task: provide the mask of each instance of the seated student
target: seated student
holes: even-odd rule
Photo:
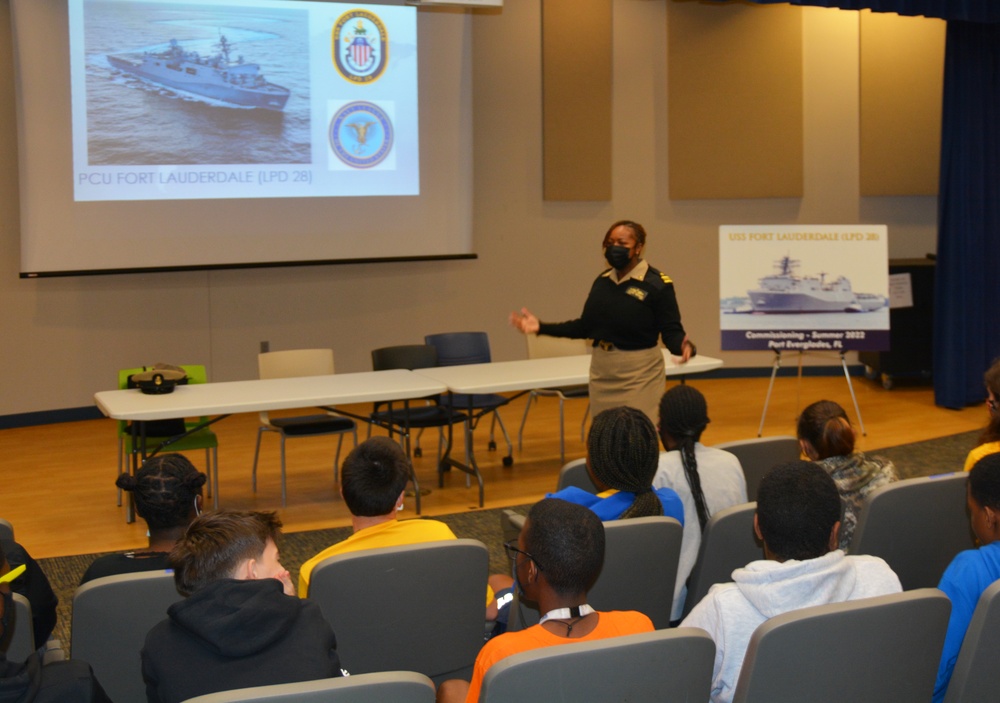
[[[1000,358],[997,358],[984,375],[984,383],[987,393],[986,405],[989,416],[989,422],[978,439],[977,446],[970,451],[965,461],[964,470],[969,471],[980,459],[989,454],[1000,452]]]
[[[239,688],[331,678],[342,675],[334,633],[315,603],[297,598],[291,577],[281,564],[276,544],[281,524],[274,512],[216,511],[197,517],[172,551],[170,559],[178,592],[187,597],[169,607],[166,618],[150,630],[141,653],[142,669],[149,703],[176,703],[205,694]]]
[[[57,650],[62,646],[57,640],[47,641],[56,625],[58,600],[45,573],[40,566],[22,545],[12,540],[0,540],[0,551],[4,552],[11,569],[15,569],[23,565],[26,569],[10,583],[11,591],[25,597],[31,605],[33,634],[36,645],[40,647],[44,645]]]
[[[701,444],[700,439],[709,421],[706,399],[698,390],[688,385],[678,385],[671,388],[662,396],[659,409],[659,434],[665,451],[660,454],[658,467],[652,486],[670,488],[677,492],[684,506],[683,535],[671,618],[677,621],[681,616],[687,594],[686,583],[696,562],[704,529],[711,515],[723,509],[748,502],[745,476],[738,458],[729,452]]]
[[[452,530],[443,522],[427,519],[397,520],[398,512],[403,509],[404,492],[412,471],[411,463],[399,444],[387,437],[372,437],[355,447],[345,459],[341,473],[341,494],[352,516],[353,535],[325,549],[305,562],[299,570],[299,596],[307,598],[310,579],[313,569],[324,560],[332,556],[368,549],[415,544],[434,541],[458,539]],[[511,577],[504,575],[490,576],[486,598],[487,606],[486,619],[495,620],[497,613],[494,592],[511,586]]]
[[[34,652],[23,662],[7,661],[4,648],[0,646],[0,701],[23,703],[111,703],[109,698],[95,678],[89,665],[79,660],[58,661],[43,666],[38,652]],[[4,645],[14,611],[13,594],[10,584],[1,579],[12,571],[3,549],[0,549],[0,645]]]
[[[857,522],[868,494],[877,488],[898,480],[894,465],[887,459],[855,451],[855,433],[845,412],[840,405],[832,401],[823,400],[809,405],[802,413],[797,424],[797,434],[802,451],[806,456],[824,469],[834,480],[840,494],[843,506],[843,516],[838,546],[845,551],[849,548]]]
[[[836,485],[826,472],[814,463],[798,461],[776,466],[764,476],[759,487],[754,529],[764,544],[765,560],[755,561],[733,572],[734,583],[715,584],[682,622],[681,626],[702,628],[710,634],[717,647],[710,700],[715,703],[731,701],[751,636],[757,627],[771,617],[800,608],[896,593],[902,590],[898,577],[882,559],[870,556],[848,556],[836,547],[841,507]]]
[[[203,486],[207,479],[205,474],[197,470],[191,462],[181,454],[172,453],[153,457],[147,460],[134,476],[123,472],[116,481],[117,486],[133,494],[137,514],[146,521],[148,528],[148,545],[146,549],[98,557],[88,568],[81,579],[81,585],[95,578],[119,574],[169,569],[169,553],[189,525],[201,511]]]
[[[933,697],[934,702],[943,700],[964,638],[980,596],[994,582],[1000,578],[1000,452],[985,456],[976,463],[969,473],[967,484],[967,501],[972,529],[981,546],[977,549],[967,550],[958,554],[945,571],[938,587],[951,599],[952,607]]]
[[[603,521],[662,515],[675,518],[684,525],[684,507],[676,491],[666,487],[654,489],[653,480],[657,470],[658,454],[658,442],[655,429],[644,413],[634,408],[622,406],[603,411],[594,417],[587,439],[587,466],[592,480],[601,492],[596,495],[575,487],[569,487],[546,496],[575,503],[589,508]]]
[[[484,676],[492,665],[509,656],[522,652],[572,642],[582,642],[653,631],[652,622],[644,614],[632,611],[596,612],[587,603],[587,593],[599,575],[604,560],[605,538],[603,525],[595,514],[581,506],[555,499],[544,499],[532,507],[515,547],[509,543],[504,546],[514,564],[517,583],[527,599],[537,602],[542,616],[540,623],[524,630],[497,635],[485,644],[476,659],[471,683],[460,680],[448,680],[439,687],[437,699],[443,703],[463,701],[474,703],[478,700]]]

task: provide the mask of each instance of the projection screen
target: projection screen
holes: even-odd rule
[[[22,277],[127,271],[471,256],[471,21],[463,11],[417,11],[413,7],[282,0],[12,0],[19,137]]]

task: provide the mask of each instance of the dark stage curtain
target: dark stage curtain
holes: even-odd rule
[[[878,12],[893,12],[901,15],[934,17],[949,20],[983,23],[993,23],[1000,22],[1000,0],[749,0],[757,4],[768,4],[787,3],[791,4],[855,10],[867,9]]]
[[[938,243],[935,294],[934,339],[934,375],[936,404],[957,409],[985,398],[981,374],[1000,351],[1000,25],[948,22],[944,85]]]

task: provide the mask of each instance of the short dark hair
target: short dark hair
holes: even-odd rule
[[[816,558],[830,552],[830,538],[833,527],[841,518],[841,500],[835,483],[822,467],[813,462],[797,461],[774,466],[762,479],[758,490],[756,514],[761,535],[769,550],[781,561],[790,559],[801,560]]]
[[[638,244],[645,245],[646,241],[646,231],[642,225],[630,220],[619,220],[612,224],[608,229],[603,240],[603,245],[607,246],[609,240],[612,232],[619,226],[624,226],[632,231]]]
[[[587,448],[591,469],[597,479],[607,487],[636,494],[634,502],[622,513],[621,518],[628,518],[663,514],[662,504],[652,489],[652,483],[657,471],[659,454],[656,431],[652,423],[644,413],[634,408],[621,406],[604,410],[594,417],[587,440]]]
[[[356,446],[345,459],[341,474],[341,488],[344,500],[351,513],[356,516],[373,517],[385,515],[393,511],[400,493],[404,490],[412,474],[412,465],[399,444],[388,437],[373,437]]]
[[[1000,358],[997,358],[991,365],[984,374],[984,384],[987,391],[993,394],[995,398],[1000,399]],[[979,444],[983,444],[996,441],[1000,441],[1000,412],[991,410],[990,415],[990,420],[987,426],[983,431],[979,439]]]
[[[989,507],[996,511],[1000,511],[1000,453],[993,453],[985,456],[975,463],[969,473],[967,481],[970,495],[981,507]]]
[[[805,439],[816,451],[820,460],[835,456],[843,456],[853,453],[855,444],[855,436],[849,420],[843,408],[836,401],[822,400],[809,405],[800,415],[797,425],[797,434],[799,439]]]
[[[136,510],[152,531],[188,525],[195,498],[199,494],[208,477],[200,471],[182,454],[170,453],[153,457],[147,460],[134,476],[126,473],[121,473],[116,481],[117,486],[133,494]]]
[[[240,563],[248,559],[258,559],[263,555],[268,539],[277,542],[280,536],[281,522],[276,512],[236,511],[219,510],[205,513],[195,519],[170,553],[169,561],[174,571],[175,584],[179,593],[187,597],[211,582],[221,579],[232,578]]]
[[[598,517],[588,508],[558,499],[544,499],[533,506],[529,512],[524,541],[526,551],[532,556],[538,569],[544,574],[547,582],[558,594],[573,595],[585,593],[591,588],[599,575],[604,561],[605,545],[604,526]]]

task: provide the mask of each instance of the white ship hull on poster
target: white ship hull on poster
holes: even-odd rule
[[[889,329],[887,235],[885,226],[853,226],[720,226],[720,322],[723,350],[759,349],[800,351],[813,350],[887,350]]]

